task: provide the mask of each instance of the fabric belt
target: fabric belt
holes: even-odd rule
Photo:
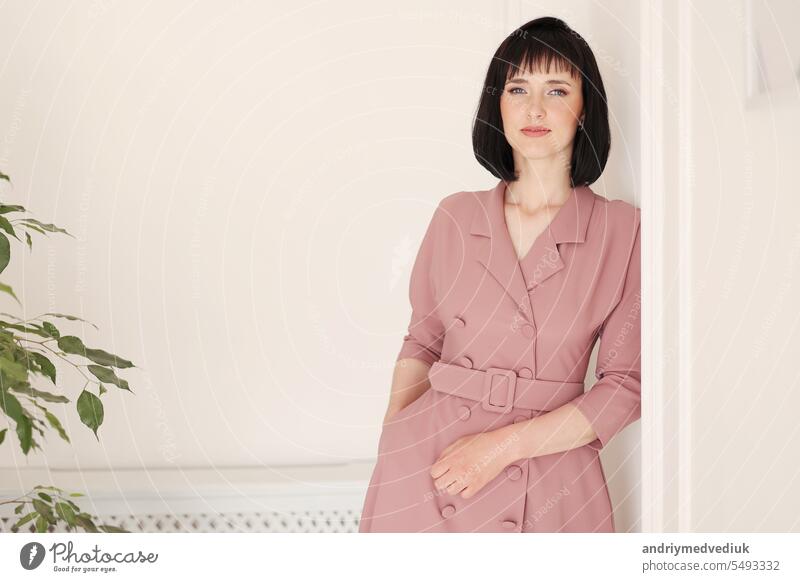
[[[548,411],[556,409],[584,392],[584,383],[523,378],[516,375],[516,371],[500,368],[489,368],[484,371],[438,361],[433,363],[429,371],[429,377],[431,388],[441,392],[479,401],[485,410],[500,413],[508,413],[513,407],[533,410]]]

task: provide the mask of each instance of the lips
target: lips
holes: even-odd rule
[[[529,136],[536,137],[542,136],[547,134],[551,131],[549,129],[541,126],[528,126],[521,130],[524,134]]]

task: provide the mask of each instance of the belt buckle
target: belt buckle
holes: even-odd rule
[[[510,411],[513,406],[514,402],[517,375],[513,370],[509,370],[501,368],[489,368],[485,371],[483,396],[481,402],[484,409],[491,412],[506,413]],[[507,385],[505,403],[499,404],[492,402],[493,386],[493,381],[496,376],[505,376]]]

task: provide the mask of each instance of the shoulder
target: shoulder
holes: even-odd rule
[[[465,190],[450,193],[442,197],[438,202],[432,217],[432,222],[438,229],[461,228],[469,225],[479,205],[486,205],[490,190],[483,190],[469,191]]]
[[[640,221],[640,208],[627,201],[616,199],[609,200],[605,197],[594,192],[592,192],[595,198],[594,210],[597,211],[601,219],[608,221],[610,225],[625,226],[638,225]]]
[[[640,208],[629,202],[617,199],[609,199],[592,191],[594,198],[594,204],[592,214],[592,221],[607,233],[617,233],[624,234],[627,240],[633,232],[638,238],[641,222],[641,212]]]

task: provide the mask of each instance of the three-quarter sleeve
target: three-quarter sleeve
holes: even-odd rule
[[[597,451],[606,446],[612,437],[641,416],[640,398],[641,390],[641,287],[640,228],[637,220],[636,233],[625,278],[621,299],[607,317],[601,327],[600,344],[595,374],[597,380],[589,390],[571,401],[585,416],[597,434],[597,439],[588,444]]]
[[[437,245],[436,241],[440,238],[440,227],[443,210],[440,203],[434,212],[420,246],[410,275],[409,296],[412,312],[407,332],[402,341],[402,346],[396,359],[415,358],[423,361],[430,365],[439,360],[441,355],[444,333],[444,327],[437,313],[437,304],[432,283],[432,270],[434,266],[434,255]]]

